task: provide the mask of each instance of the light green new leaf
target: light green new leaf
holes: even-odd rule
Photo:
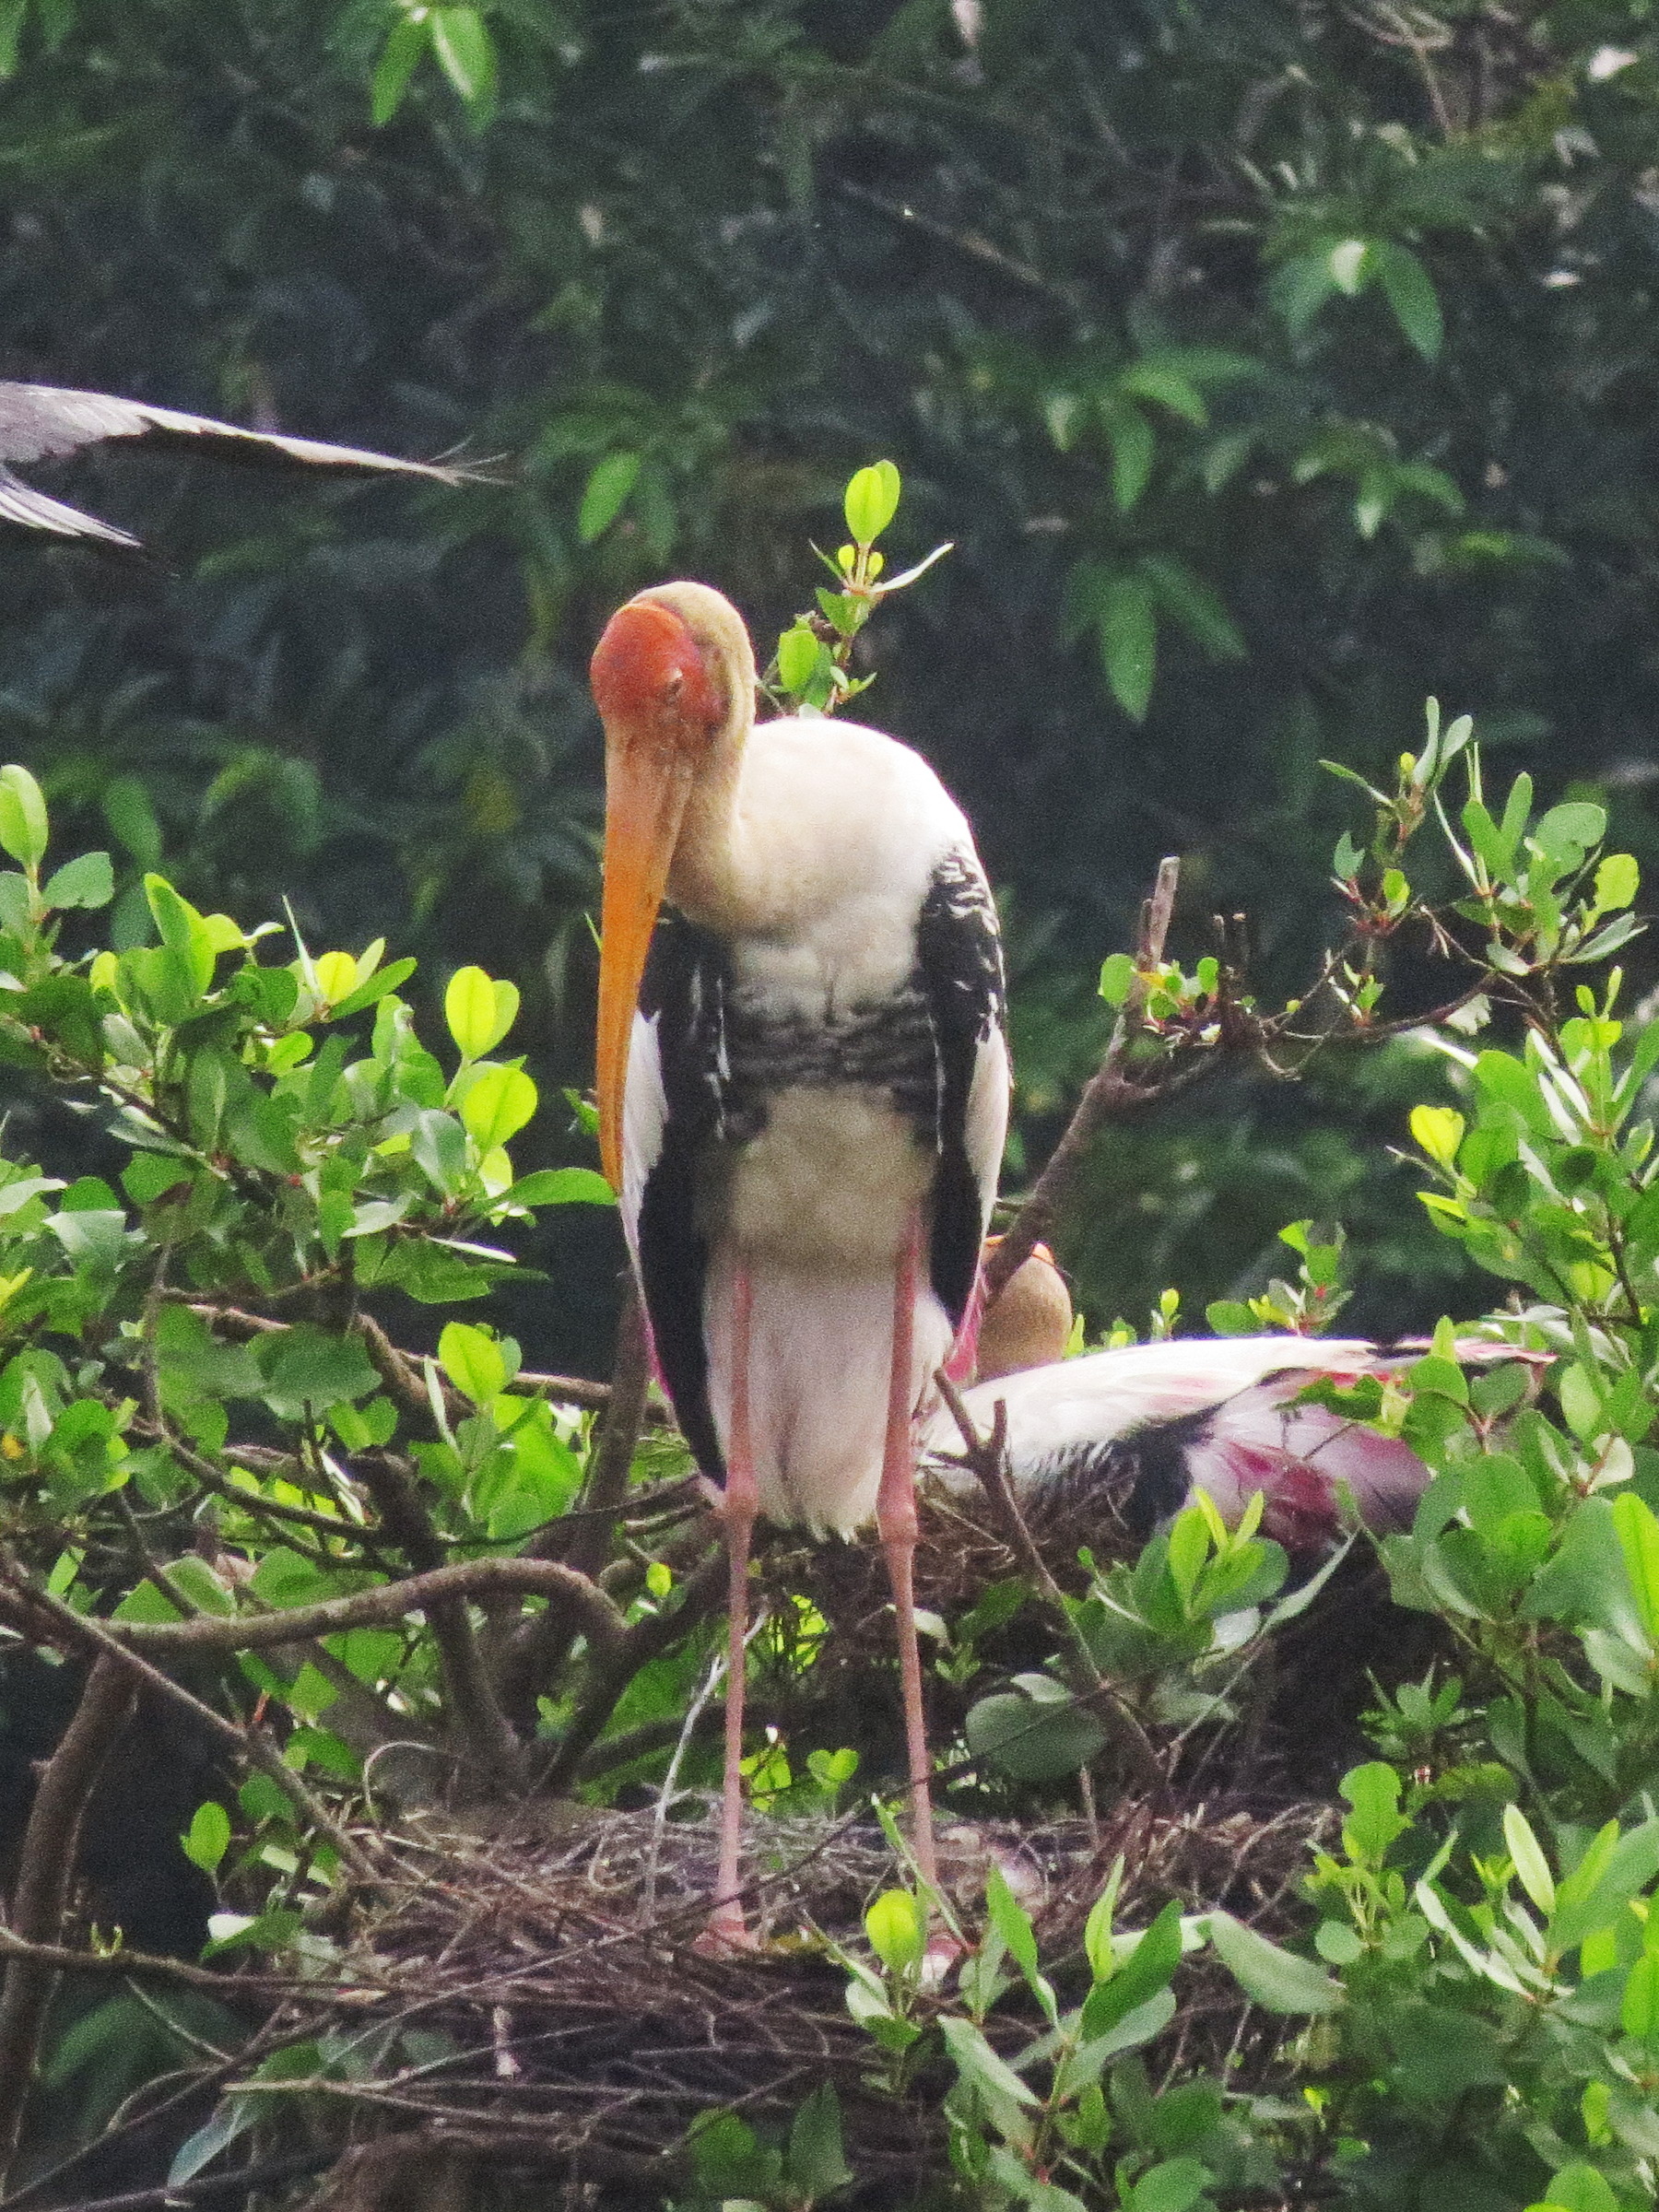
[[[498,1343],[481,1328],[461,1323],[450,1323],[441,1330],[439,1346],[439,1360],[453,1384],[476,1404],[484,1405],[499,1395],[509,1379],[506,1360]]]
[[[865,1930],[874,1953],[890,1972],[910,1974],[920,1969],[925,1947],[925,1924],[916,1898],[907,1890],[892,1889],[878,1896],[865,1914]]]
[[[484,1068],[465,1097],[460,1109],[462,1121],[483,1154],[508,1142],[535,1115],[538,1095],[534,1081],[520,1069],[500,1065]]]
[[[202,1871],[211,1874],[218,1868],[229,1847],[231,1835],[231,1824],[226,1808],[217,1801],[207,1800],[198,1806],[188,1831],[181,1840],[186,1857]]]
[[[27,867],[38,867],[46,852],[49,835],[47,811],[40,786],[27,769],[17,765],[0,766],[0,844],[9,856]]]
[[[880,535],[892,521],[900,502],[901,485],[900,471],[892,461],[884,459],[856,471],[847,485],[844,497],[844,514],[850,533],[856,543],[867,545]]]
[[[451,979],[445,994],[445,1018],[453,1041],[466,1060],[477,1059],[488,1052],[507,1034],[517,1016],[521,997],[517,988],[511,981],[495,981],[477,966],[467,966],[458,970]]]

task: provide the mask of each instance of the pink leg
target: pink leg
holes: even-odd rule
[[[892,1347],[884,1456],[877,1517],[893,1593],[898,1632],[913,1850],[923,1879],[936,1888],[937,1875],[929,1787],[930,1762],[926,1736],[913,1596],[913,1559],[917,1535],[912,1430],[912,1349],[920,1223],[913,1216],[900,1254],[896,1276]]]
[[[728,1665],[725,1714],[725,1753],[719,1855],[714,1900],[705,1940],[715,1950],[747,1947],[751,1943],[739,1900],[743,1736],[749,1550],[759,1504],[751,1440],[748,1381],[752,1287],[747,1265],[739,1259],[734,1275],[732,1310],[732,1398],[726,1483],[722,1508],[729,1567]]]

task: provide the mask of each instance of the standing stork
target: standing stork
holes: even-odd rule
[[[641,593],[615,614],[595,648],[591,677],[606,739],[606,812],[596,1063],[602,1159],[621,1206],[661,1372],[700,1468],[717,1494],[730,1559],[730,1655],[720,1854],[711,1937],[724,1945],[747,1940],[737,1893],[747,1562],[756,1516],[842,1533],[876,1518],[890,1573],[897,1618],[914,1851],[924,1879],[936,1878],[912,1576],[916,1533],[913,1429],[941,1364],[971,1357],[980,1253],[1003,1148],[1010,1084],[997,918],[966,819],[917,754],[877,731],[816,716],[754,723],[756,668],[747,628],[728,602],[705,585],[674,582]]]

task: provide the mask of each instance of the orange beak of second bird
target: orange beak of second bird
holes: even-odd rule
[[[614,1188],[620,1189],[624,1100],[630,1038],[648,951],[698,768],[727,709],[697,641],[682,618],[665,606],[644,599],[629,602],[613,616],[594,650],[590,680],[606,737],[606,802],[596,1051],[596,1087],[603,1170]]]

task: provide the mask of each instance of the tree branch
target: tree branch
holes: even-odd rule
[[[93,1664],[77,1708],[40,1780],[23,1839],[10,1918],[12,1936],[26,1945],[52,1943],[59,1936],[69,1897],[81,1819],[109,1749],[129,1715],[135,1693],[131,1676],[112,1658],[102,1655]],[[40,2035],[58,1970],[38,1958],[12,1953],[0,1991],[0,2188],[19,2145],[24,2111],[33,2081]]]

